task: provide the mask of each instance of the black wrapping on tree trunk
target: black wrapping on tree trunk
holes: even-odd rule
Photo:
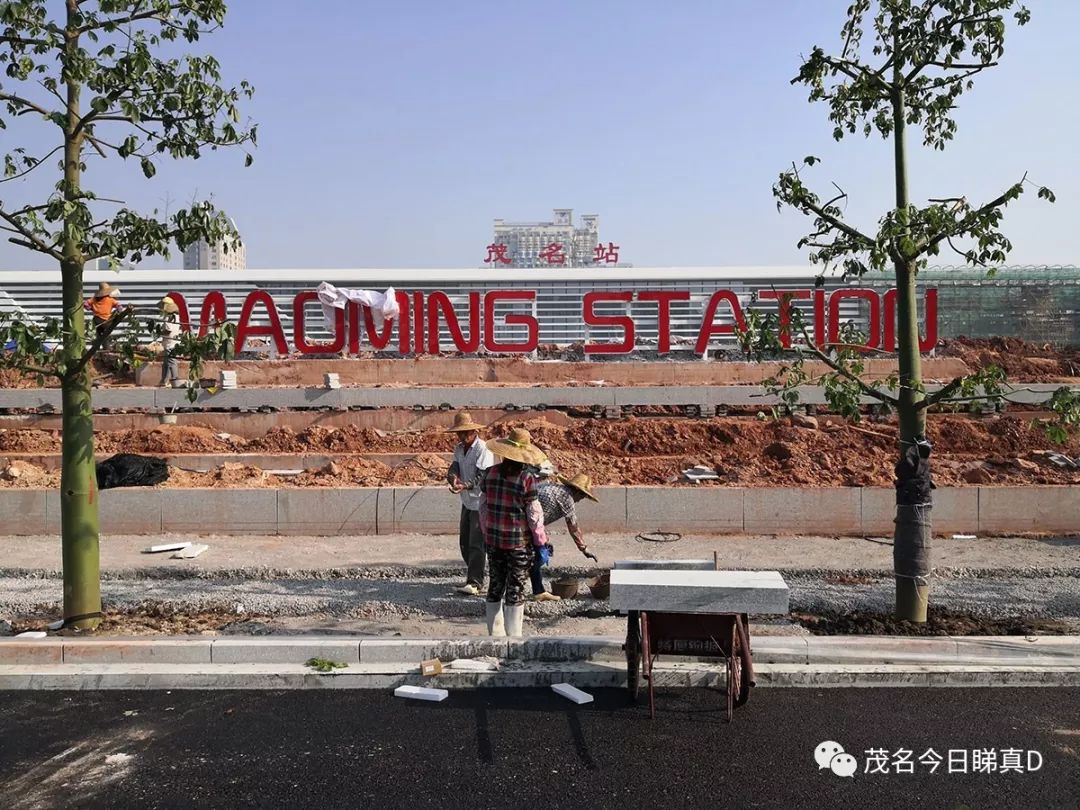
[[[99,490],[121,487],[142,486],[153,486],[167,480],[169,476],[168,465],[164,459],[130,454],[118,454],[96,465],[97,486]]]
[[[894,469],[895,474],[896,502],[898,506],[912,506],[930,504],[932,499],[931,493],[935,486],[931,479],[929,459],[932,447],[925,438],[921,438],[912,443],[902,443],[903,450],[900,459]]]
[[[913,506],[897,504],[896,527],[893,553],[894,561],[894,571],[896,575],[917,578],[926,578],[930,573],[931,513],[931,504]]]

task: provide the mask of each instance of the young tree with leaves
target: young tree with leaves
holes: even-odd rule
[[[218,61],[211,56],[168,56],[180,42],[193,43],[223,25],[227,3],[217,0],[0,0],[0,128],[28,130],[24,144],[4,154],[4,176],[0,183],[0,226],[11,242],[55,260],[62,275],[63,319],[42,325],[11,321],[0,332],[0,347],[13,340],[16,350],[0,356],[5,366],[60,380],[63,408],[61,499],[65,621],[69,626],[92,628],[100,621],[99,530],[94,454],[90,362],[132,312],[121,308],[94,336],[87,336],[84,311],[83,265],[97,258],[138,261],[155,256],[168,257],[173,244],[182,249],[199,240],[236,242],[237,236],[227,217],[205,201],[170,215],[142,214],[101,193],[109,175],[96,171],[107,158],[138,161],[145,178],[153,178],[157,160],[197,158],[206,150],[255,144],[255,127],[241,125],[238,103],[254,91],[245,81],[235,88],[223,86]],[[59,175],[53,191],[41,198],[17,201],[24,177],[53,171]],[[59,340],[60,348],[51,352],[49,342]]]
[[[990,202],[975,206],[962,196],[933,198],[924,207],[912,203],[908,183],[908,129],[920,130],[924,146],[943,150],[957,130],[953,112],[961,95],[972,88],[974,76],[997,65],[1003,54],[1008,22],[1024,25],[1031,18],[1027,9],[1010,0],[852,0],[841,31],[842,47],[835,56],[815,46],[792,82],[809,87],[809,100],[826,104],[836,141],[855,134],[892,139],[895,206],[880,218],[876,232],[848,223],[841,205],[848,197],[839,187],[826,199],[809,189],[802,175],[819,161],[812,156],[781,174],[773,190],[779,209],[786,205],[813,219],[813,230],[798,246],[811,248],[810,261],[855,278],[871,271],[893,270],[897,292],[898,377],[883,384],[863,381],[860,354],[849,346],[819,347],[805,334],[799,348],[831,368],[822,380],[831,401],[844,413],[857,413],[860,397],[873,399],[896,410],[899,421],[899,457],[896,467],[896,519],[894,541],[897,616],[906,620],[925,622],[929,595],[931,520],[930,444],[926,437],[927,408],[958,399],[999,394],[1004,379],[999,369],[987,369],[969,377],[957,378],[929,395],[922,383],[916,301],[917,273],[944,248],[957,252],[965,263],[991,269],[1004,261],[1012,245],[999,228],[1006,206],[1022,195],[1029,183],[1025,175]],[[797,399],[796,386],[807,379],[800,360],[780,387],[790,403]],[[748,345],[765,340],[760,321],[751,321],[745,338]],[[1053,193],[1038,186],[1038,197],[1054,202]]]

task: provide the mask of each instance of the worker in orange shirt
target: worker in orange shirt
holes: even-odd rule
[[[87,300],[85,306],[91,312],[96,333],[100,335],[101,329],[116,313],[119,302],[120,290],[105,282],[100,282],[97,291],[92,298]]]

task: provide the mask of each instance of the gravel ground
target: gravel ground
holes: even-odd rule
[[[459,596],[452,590],[461,580],[448,576],[417,576],[386,578],[213,578],[149,578],[111,579],[103,582],[103,600],[110,611],[127,611],[150,608],[171,613],[219,612],[237,615],[232,632],[264,632],[269,629],[349,631],[427,636],[482,633],[482,599]],[[1080,569],[990,575],[953,571],[932,581],[932,603],[943,609],[987,618],[1034,617],[1064,619],[1080,628]],[[812,613],[859,611],[889,612],[893,604],[893,579],[833,571],[792,573],[785,576],[791,588],[791,610]],[[603,603],[585,595],[559,602],[529,603],[526,612],[531,633],[543,635],[619,635],[624,622]],[[57,615],[62,596],[61,582],[54,578],[7,578],[0,578],[0,616]],[[796,632],[782,622],[758,628],[759,632]]]

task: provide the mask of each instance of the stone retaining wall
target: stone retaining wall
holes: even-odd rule
[[[156,535],[166,533],[322,535],[392,534],[402,532],[457,533],[459,505],[456,497],[440,486],[341,489],[120,489],[101,492],[101,531],[106,534]],[[691,534],[787,534],[888,535],[892,530],[894,495],[891,488],[740,488],[598,487],[599,503],[583,502],[579,505],[581,521],[586,532],[607,532],[668,530]],[[935,493],[934,528],[937,533],[1007,534],[1021,532],[1080,534],[1080,487],[990,487],[939,488]],[[10,490],[0,490],[0,533],[16,535],[58,534],[60,529],[59,493],[54,490]]]

